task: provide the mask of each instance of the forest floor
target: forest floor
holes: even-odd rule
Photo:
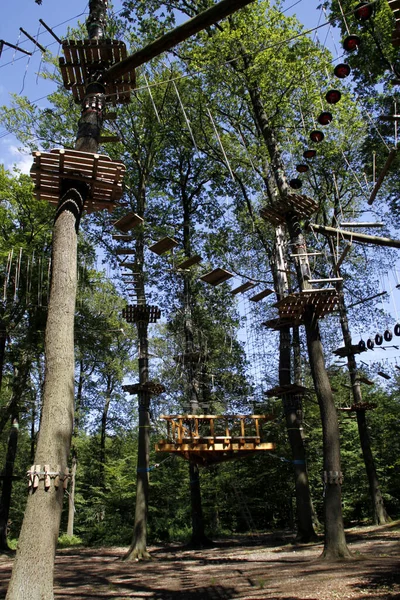
[[[175,545],[149,547],[153,560],[141,562],[125,562],[120,560],[127,548],[76,548],[57,551],[55,574],[55,600],[143,599],[162,600],[274,600],[354,600],[371,599],[375,600],[400,599],[400,521],[388,525],[353,528],[346,531],[348,544],[354,556],[354,560],[332,563],[328,563],[319,559],[323,547],[321,543],[302,545],[291,545],[293,535],[288,531],[237,537],[219,542],[214,547],[202,550],[191,550]],[[3,555],[0,559],[0,598],[4,598],[12,566],[12,559]]]

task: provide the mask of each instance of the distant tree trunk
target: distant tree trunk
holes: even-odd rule
[[[67,466],[73,429],[74,409],[74,322],[77,281],[77,237],[80,220],[88,192],[88,186],[80,181],[66,179],[62,181],[60,199],[56,213],[53,232],[52,269],[45,340],[45,379],[40,429],[35,457],[35,465],[49,465],[53,473],[59,467],[63,475]],[[62,483],[56,488],[53,484],[45,491],[42,478],[36,491],[29,495],[25,512],[15,561],[6,600],[53,600],[54,562],[64,496]],[[98,84],[89,84],[85,93],[92,96],[89,103],[84,100],[75,149],[88,152],[97,152],[102,124],[105,88]],[[101,5],[105,16],[106,3],[101,0],[91,0],[91,7],[96,8]],[[97,100],[97,109],[93,107],[94,95]]]
[[[192,414],[199,414],[200,383],[198,379],[202,361],[205,361],[203,356],[196,357],[196,351],[201,352],[201,348],[195,348],[194,339],[194,330],[192,312],[193,296],[190,273],[184,273],[184,353],[187,372],[187,380],[189,384],[190,395],[189,400]],[[189,465],[189,477],[191,508],[192,534],[189,545],[193,548],[200,548],[211,545],[211,540],[206,536],[201,493],[200,475],[199,466],[190,460]],[[191,255],[192,205],[183,183],[181,191],[183,214],[183,244],[185,255],[188,259]],[[187,178],[181,176],[181,182],[186,182]]]
[[[13,416],[11,430],[9,437],[8,443],[5,467],[3,471],[2,492],[0,502],[0,551],[6,552],[10,550],[7,540],[7,531],[11,499],[14,465],[17,449],[19,425],[17,416]]]
[[[361,448],[363,455],[368,482],[374,522],[380,525],[392,521],[385,508],[384,502],[380,488],[373,455],[371,447],[371,441],[366,422],[365,410],[357,410],[357,422]],[[338,282],[337,287],[339,295],[339,308],[340,320],[343,338],[347,353],[348,367],[352,390],[354,404],[362,404],[362,399],[361,388],[357,370],[357,365],[355,355],[352,349],[352,340],[344,297],[342,282]],[[334,243],[332,238],[328,238],[328,243],[330,248],[331,256],[334,257]],[[339,269],[336,276],[340,276]]]
[[[7,335],[5,324],[0,318],[0,392],[1,390],[3,375],[4,365],[5,349],[6,345]]]
[[[107,376],[107,385],[105,395],[105,402],[103,408],[101,422],[100,445],[100,455],[99,457],[100,467],[99,466],[100,473],[99,473],[101,485],[105,489],[105,474],[106,452],[106,434],[108,414],[111,398],[113,390],[113,384],[112,377],[109,373]]]
[[[68,497],[68,514],[67,535],[71,537],[74,535],[74,528],[75,506],[75,490],[76,482],[77,460],[74,456],[72,460],[71,476],[71,480],[70,491]]]

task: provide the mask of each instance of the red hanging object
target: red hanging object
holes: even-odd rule
[[[369,19],[373,14],[374,10],[374,6],[371,5],[366,2],[360,2],[354,11],[354,14],[357,19],[361,21],[365,21]]]
[[[349,35],[344,39],[343,44],[344,49],[348,52],[352,52],[358,49],[359,46],[361,41],[358,35]]]
[[[328,103],[333,105],[339,102],[341,98],[341,92],[338,90],[329,90],[326,94],[325,98]]]
[[[303,157],[306,159],[310,159],[315,157],[317,153],[316,150],[312,149],[308,149],[303,152]]]
[[[336,75],[339,79],[343,79],[345,78],[350,74],[351,70],[350,66],[348,64],[344,63],[340,63],[335,67],[334,71],[335,77]]]
[[[302,182],[301,180],[297,178],[294,178],[289,181],[289,183],[290,187],[297,190],[298,188],[299,190],[302,186]]]
[[[318,118],[318,122],[322,125],[327,125],[331,123],[332,119],[333,118],[331,113],[327,111],[325,111],[321,113]]]
[[[310,133],[310,138],[314,143],[318,143],[322,141],[323,140],[325,136],[324,136],[323,132],[322,132],[318,130],[315,130]]]
[[[309,166],[306,164],[299,164],[295,166],[297,167],[296,168],[297,172],[301,173],[305,173],[309,170]]]

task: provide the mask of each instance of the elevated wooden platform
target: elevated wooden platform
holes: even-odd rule
[[[139,216],[135,213],[129,212],[117,221],[113,223],[114,227],[121,231],[125,233],[140,225],[144,222],[144,219]]]
[[[233,274],[222,268],[217,268],[212,271],[201,276],[200,279],[205,282],[211,285],[216,286],[221,284],[234,276]]]
[[[343,412],[354,412],[366,410],[372,410],[376,408],[378,404],[372,403],[364,402],[362,403],[354,404],[348,407],[338,407],[337,410]]]
[[[76,103],[80,103],[85,97],[86,86],[95,79],[99,71],[104,71],[127,57],[127,52],[125,43],[119,40],[65,40],[62,45],[64,56],[59,59],[59,64],[65,88],[72,91]],[[135,70],[113,80],[105,82],[106,102],[114,105],[130,103],[130,91],[135,85]]]
[[[284,318],[277,317],[279,318],[270,319],[262,323],[262,325],[273,330],[278,331],[284,327],[294,327],[292,326],[299,324],[294,319],[286,317]]]
[[[194,255],[191,257],[187,258],[183,261],[179,263],[176,265],[176,269],[183,270],[189,269],[191,267],[195,265],[200,263],[202,261],[202,257],[199,255]]]
[[[159,255],[160,256],[172,249],[178,245],[178,242],[174,239],[170,237],[167,236],[150,246],[149,245],[149,250]]]
[[[37,199],[46,200],[50,203],[57,205],[60,198],[60,184],[63,179],[82,181],[88,185],[90,190],[85,209],[88,213],[100,210],[107,209],[111,212],[116,202],[121,198],[123,190],[122,181],[126,169],[123,163],[119,161],[112,161],[108,156],[77,151],[78,150],[53,149],[50,153],[37,151],[33,153],[34,161],[30,173],[35,185],[35,192]]]
[[[152,323],[156,323],[161,316],[161,311],[159,307],[152,305],[142,305],[128,305],[123,309],[122,314],[123,318],[129,323],[136,323],[140,321]]]
[[[233,289],[231,292],[232,295],[236,295],[242,293],[243,293],[248,290],[251,289],[257,285],[258,284],[248,281]]]
[[[273,305],[279,310],[279,317],[282,319],[289,319],[295,324],[302,324],[305,310],[310,305],[314,306],[316,315],[319,319],[335,310],[338,304],[339,298],[336,290],[331,287],[326,289],[312,290],[312,289],[290,294]]]
[[[293,384],[289,384],[284,386],[276,386],[265,392],[266,397],[280,397],[288,395],[304,395],[307,393],[314,391],[301,385]]]
[[[341,358],[344,358],[349,356],[349,352],[348,352],[346,347],[342,347],[333,351],[332,353],[337,356]],[[359,344],[356,344],[351,346],[351,354],[359,354],[368,350],[366,349],[361,351],[358,345]]]
[[[176,453],[182,457],[203,466],[247,456],[251,453],[272,450],[276,447],[274,443],[261,441],[262,436],[261,423],[275,418],[271,415],[174,415],[170,416],[162,415],[161,418],[167,421],[167,440],[162,440],[155,445],[156,451]]]
[[[290,194],[285,198],[281,198],[266,206],[260,211],[260,215],[266,220],[276,226],[285,223],[286,219],[286,214],[290,212],[295,212],[299,217],[304,218],[309,217],[318,210],[319,205],[311,198],[305,195],[299,194]]]
[[[166,390],[165,386],[159,383],[149,381],[142,384],[138,383],[134,384],[130,384],[122,386],[124,391],[128,393],[133,395],[138,394],[141,392],[145,392],[154,396],[158,396],[165,392]]]

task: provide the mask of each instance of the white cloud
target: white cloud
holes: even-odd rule
[[[29,172],[33,162],[31,153],[28,151],[22,153],[17,146],[13,145],[9,145],[6,151],[2,150],[3,160],[6,169],[12,171],[14,167],[15,167],[25,174],[29,174]]]

